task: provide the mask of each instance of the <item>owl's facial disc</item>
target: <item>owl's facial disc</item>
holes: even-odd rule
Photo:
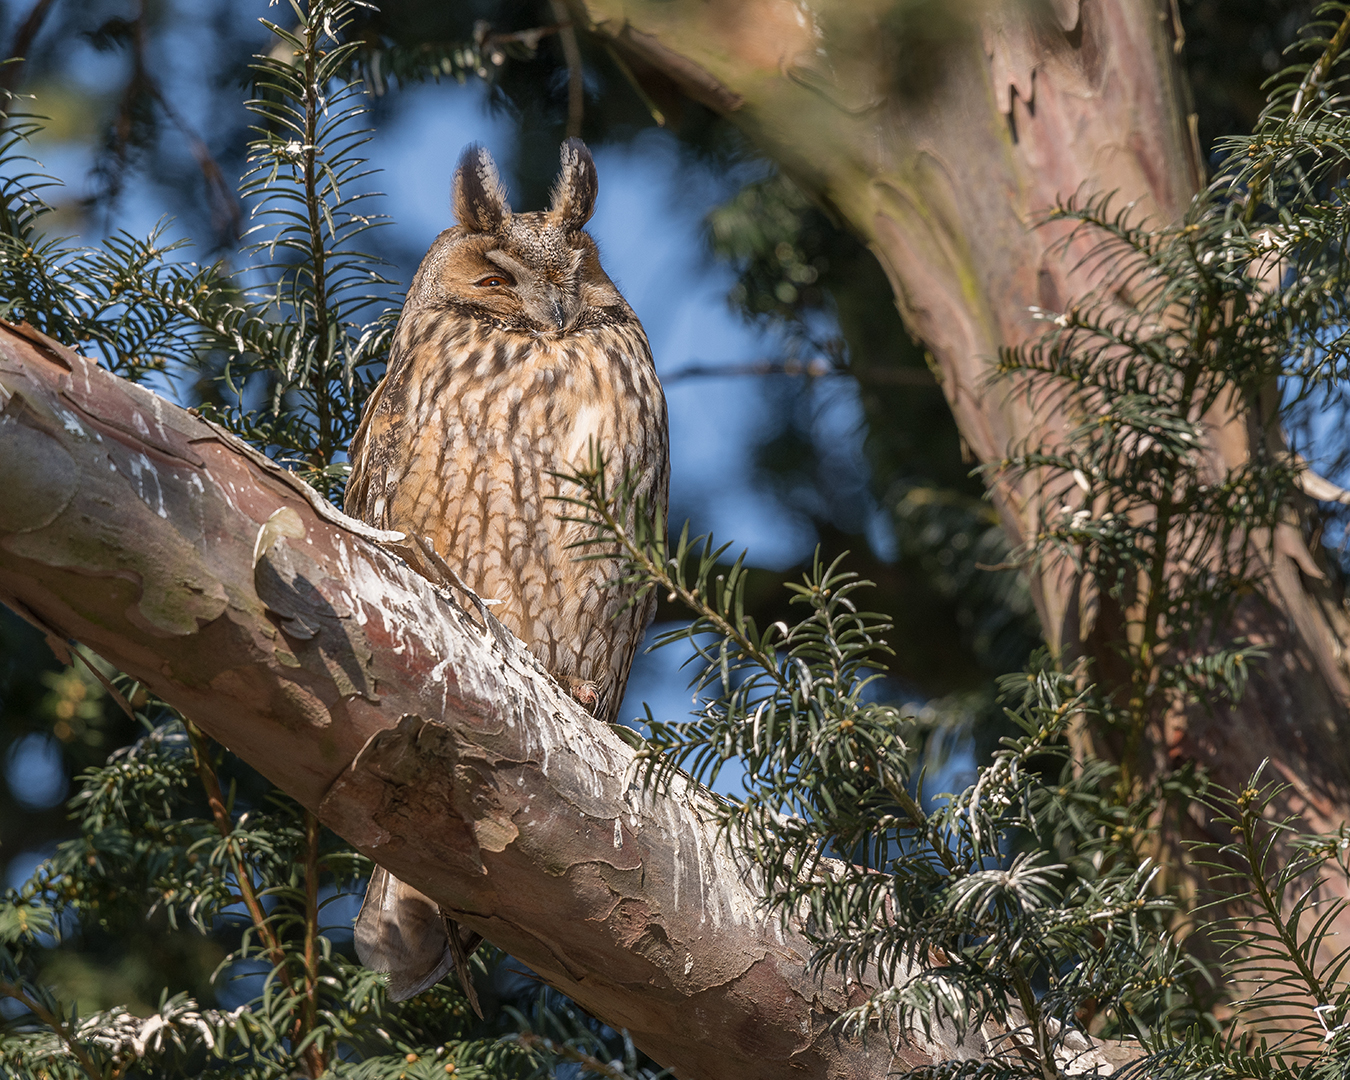
[[[490,250],[483,253],[486,259],[509,276],[510,285],[492,287],[508,289],[518,301],[525,316],[535,333],[565,333],[574,324],[583,307],[575,276],[577,259],[570,259],[566,266],[533,268],[502,250]]]

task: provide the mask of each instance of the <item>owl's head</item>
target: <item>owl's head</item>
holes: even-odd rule
[[[502,328],[540,335],[558,336],[632,316],[626,304],[601,267],[597,246],[583,228],[593,213],[598,182],[593,159],[581,139],[572,138],[562,145],[560,173],[547,211],[513,213],[493,159],[486,149],[471,144],[463,153],[453,181],[452,202],[458,225],[440,234],[421,265],[407,296],[409,308],[448,308],[495,323]]]

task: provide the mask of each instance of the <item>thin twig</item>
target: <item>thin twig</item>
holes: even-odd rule
[[[192,722],[184,718],[184,725],[188,733],[195,766],[203,786],[218,830],[227,843],[241,897],[255,926],[262,938],[274,965],[286,969],[285,952],[267,920],[253,886],[251,872],[231,839],[234,827],[217,775],[210,761],[204,733]]]
[[[1256,825],[1264,822],[1258,806],[1255,810],[1246,792],[1239,795],[1239,823],[1235,831],[1240,833],[1244,857],[1249,865],[1252,889],[1287,956],[1313,999],[1322,1005],[1336,996],[1329,995],[1301,947],[1297,931],[1284,916],[1280,898],[1270,890],[1266,865],[1266,849],[1255,834]],[[1287,983],[1291,980],[1286,977],[1275,981]]]
[[[55,0],[36,0],[28,15],[17,31],[10,50],[10,62],[0,69],[0,86],[7,90],[13,89],[28,57],[28,53]]]
[[[1300,116],[1307,101],[1331,70],[1350,37],[1350,12],[1347,12],[1336,32],[1317,61],[1310,66],[1299,86],[1290,109],[1289,121],[1296,121]],[[1260,192],[1269,179],[1273,167],[1274,157],[1268,154],[1256,168],[1247,189],[1247,200],[1243,215],[1244,222],[1251,223],[1254,219],[1257,208],[1261,201]]]
[[[1171,17],[1173,36],[1173,48],[1174,54],[1180,56],[1184,49],[1186,38],[1186,32],[1179,6],[1178,0],[1171,0]]]
[[[862,372],[839,366],[826,359],[815,358],[808,360],[770,360],[723,364],[694,362],[662,376],[662,384],[667,385],[686,379],[728,377],[752,377],[782,375],[812,379],[829,377],[850,376],[869,384],[923,387],[934,387],[938,384],[932,373],[922,368],[896,367],[868,369]]]
[[[631,68],[611,42],[606,41],[604,46],[612,61],[627,81],[658,127],[663,127],[667,124],[665,115],[638,80]]]
[[[785,679],[778,666],[776,654],[762,648],[712,606],[699,597],[698,590],[685,587],[679,567],[673,575],[666,567],[674,561],[668,559],[664,547],[659,545],[654,552],[633,537],[622,520],[614,498],[605,489],[603,459],[599,467],[588,476],[584,474],[577,478],[590,499],[588,510],[599,516],[599,525],[614,539],[630,561],[667,593],[669,599],[676,599],[706,620],[714,631],[733,643],[781,685],[785,685]]]
[[[185,138],[207,185],[208,195],[213,211],[213,225],[219,238],[228,242],[236,241],[241,231],[242,214],[232,186],[227,182],[221,168],[205,142],[194,129],[170,103],[154,80],[147,76],[148,90],[164,111],[166,116]]]
[[[1026,1016],[1033,1043],[1031,1048],[1044,1080],[1058,1080],[1058,1072],[1048,1034],[1045,1028],[1045,1019],[1041,1011],[1039,1003],[1024,973],[1016,968],[1013,973],[1013,985],[1023,1012]]]
[[[120,708],[134,723],[140,723],[140,719],[125,696],[118,690],[108,677],[93,664],[83,653],[77,644],[70,652],[82,662],[85,666],[98,680]]]
[[[1291,107],[1290,119],[1298,119],[1306,99],[1321,84],[1344,48],[1350,35],[1350,11],[1344,17],[1335,34],[1317,62],[1310,67],[1299,87]]]
[[[304,958],[305,974],[305,999],[299,1032],[301,1042],[315,1031],[318,1013],[319,961],[318,945],[319,927],[319,852],[320,826],[318,818],[313,812],[305,810],[306,837],[305,890],[306,897]],[[319,1078],[327,1067],[326,1056],[318,1045],[313,1043],[306,1047],[305,1056],[312,1077]]]
[[[122,192],[130,155],[131,142],[135,133],[135,112],[138,99],[147,91],[149,79],[145,61],[144,34],[145,0],[139,0],[135,17],[131,22],[132,66],[130,75],[122,91],[113,120],[108,148],[112,161],[103,180],[101,193],[90,197],[87,202],[94,205],[103,200],[105,206],[105,231],[112,232],[112,206]],[[104,172],[101,161],[98,167],[99,173]]]
[[[483,33],[475,37],[475,43],[481,48],[493,45],[516,43],[522,44],[532,51],[543,37],[562,32],[564,28],[570,26],[570,16],[565,16],[564,21],[550,25],[530,28],[525,30],[508,32],[496,32],[485,26]]]
[[[212,224],[221,239],[231,242],[238,238],[242,221],[240,210],[231,184],[227,182],[222,170],[202,138],[170,102],[151,73],[146,58],[146,44],[144,31],[145,7],[142,1],[132,37],[133,61],[133,77],[131,86],[139,86],[163,111],[166,117],[185,139],[207,185],[207,191],[213,214]]]
[[[629,1074],[621,1069],[565,1044],[559,1044],[550,1039],[526,1030],[513,1037],[519,1045],[526,1048],[541,1048],[550,1053],[581,1066],[582,1071],[594,1073],[612,1080],[630,1080]]]
[[[532,28],[522,31],[497,33],[493,32],[487,34],[483,39],[486,44],[512,43],[521,43],[529,47],[537,47],[538,42],[542,37],[560,32],[562,28],[561,24],[556,24],[551,26]]]
[[[551,6],[559,27],[559,39],[568,69],[568,110],[567,133],[568,137],[580,137],[584,110],[584,69],[577,34],[564,0],[551,0]]]

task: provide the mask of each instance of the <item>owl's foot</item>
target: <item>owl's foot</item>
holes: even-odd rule
[[[593,681],[569,680],[570,692],[574,699],[589,712],[594,713],[600,704],[599,684]]]
[[[487,605],[500,603],[498,600],[482,598],[465,584],[458,574],[437,551],[434,541],[429,537],[413,536],[414,540],[434,572],[428,572],[415,561],[409,560],[414,569],[437,585],[452,586],[474,605],[481,618],[484,631],[491,634],[501,647],[510,648],[511,635],[489,611]]]

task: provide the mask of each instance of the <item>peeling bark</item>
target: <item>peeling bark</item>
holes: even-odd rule
[[[693,0],[570,0],[576,14],[621,51],[638,33],[681,62],[663,66],[658,48],[647,46],[642,57],[703,102],[707,84],[738,105],[723,112],[801,185],[869,244],[889,276],[906,326],[925,343],[965,444],[981,463],[997,463],[1023,445],[1057,441],[1067,428],[1063,415],[989,381],[1000,348],[1020,346],[1041,332],[1029,308],[1060,311],[1101,284],[1111,268],[1083,259],[1093,240],[1062,246],[1065,230],[1034,225],[1058,201],[1115,192],[1114,205],[1133,204],[1135,217],[1174,222],[1202,181],[1201,163],[1176,61],[1179,29],[1171,0],[987,0],[950,9],[922,4],[923,19],[897,21],[906,8],[889,0],[752,0],[728,6]],[[1243,603],[1231,631],[1264,646],[1269,654],[1241,705],[1205,704],[1156,717],[1133,770],[1161,774],[1194,761],[1223,786],[1240,791],[1262,759],[1293,786],[1275,812],[1300,815],[1309,831],[1331,830],[1350,817],[1350,741],[1345,738],[1350,700],[1350,619],[1293,525],[1282,527],[1268,556],[1265,593]],[[1111,618],[1084,604],[1083,582],[1064,563],[1030,582],[1048,643],[1064,656],[1095,655],[1107,682],[1120,667],[1108,642]],[[1017,484],[1000,480],[990,493],[1014,546],[1037,534],[1042,506],[1062,494],[1032,475]],[[1241,465],[1266,431],[1233,409],[1206,416],[1215,475]],[[1194,806],[1166,824],[1165,845],[1179,832],[1224,841]],[[1123,747],[1099,742],[1097,752],[1118,759]]]
[[[710,794],[679,776],[667,792],[645,791],[634,770],[634,752],[611,728],[582,712],[514,638],[487,630],[381,545],[399,539],[350,519],[231,434],[109,373],[29,328],[0,323],[0,466],[7,492],[0,504],[0,599],[61,643],[74,638],[145,684],[291,795],[341,836],[610,1024],[628,1028],[638,1046],[683,1077],[881,1077],[896,1069],[993,1053],[984,1034],[892,1043],[875,1032],[865,1043],[830,1028],[839,1013],[875,988],[837,977],[809,978],[804,967],[811,950],[795,927],[764,916],[751,868],[717,841]],[[1079,1066],[1107,1060],[1090,1048]]]

